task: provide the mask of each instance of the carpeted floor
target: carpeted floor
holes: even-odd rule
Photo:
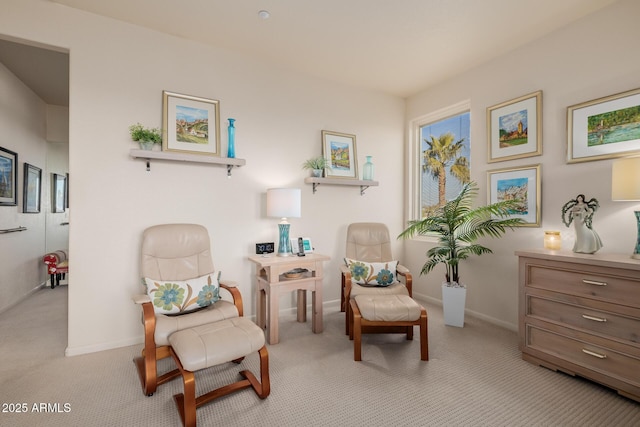
[[[418,340],[406,341],[403,336],[381,335],[363,337],[363,362],[354,362],[352,343],[343,333],[343,314],[333,310],[325,310],[325,331],[321,334],[311,334],[309,323],[297,323],[292,315],[281,315],[280,344],[269,346],[272,393],[262,401],[249,389],[218,400],[199,409],[197,417],[199,426],[609,426],[640,426],[640,404],[619,396],[614,391],[582,379],[551,371],[521,361],[516,334],[470,317],[463,328],[443,326],[441,308],[425,304],[429,313],[430,361],[420,362]],[[181,426],[172,395],[181,391],[181,380],[163,385],[153,397],[143,396],[132,359],[140,352],[140,345],[73,357],[64,357],[66,342],[66,286],[53,289],[42,289],[26,302],[0,314],[0,330],[2,361],[0,365],[0,426]],[[230,364],[201,371],[197,375],[198,394],[235,379],[238,371],[245,368],[258,372],[258,354],[247,357],[240,366]],[[27,410],[16,414],[16,408]]]

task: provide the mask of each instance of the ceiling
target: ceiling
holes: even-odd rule
[[[69,55],[64,52],[22,43],[15,41],[0,39],[0,62],[16,76],[39,97],[48,105],[69,106]]]
[[[547,34],[619,0],[297,0],[49,0],[57,3],[247,55],[301,73],[347,85],[366,88],[401,97],[410,96]],[[65,87],[51,71],[50,61],[56,61],[55,57],[40,51],[16,54],[13,47],[8,48],[0,40],[0,61],[38,93],[49,103],[44,85],[51,89]],[[258,15],[261,10],[270,11],[270,17],[264,20]],[[68,94],[68,54],[66,88]],[[26,65],[38,60],[39,66]],[[63,102],[56,97],[51,103]],[[23,66],[17,64],[23,55]]]

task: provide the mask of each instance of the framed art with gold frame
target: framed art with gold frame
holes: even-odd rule
[[[505,200],[517,199],[521,201],[519,208],[513,211],[512,217],[517,218],[521,218],[525,223],[520,226],[527,227],[541,227],[541,181],[540,174],[541,164],[527,166],[498,169],[489,171],[487,176],[488,190],[488,204],[496,203]]]
[[[489,163],[542,155],[542,91],[538,91],[503,103],[487,108],[488,156]]]
[[[567,163],[573,163],[606,159],[627,156],[640,153],[640,88],[625,92],[601,98],[568,107],[567,112]]]
[[[218,100],[209,99],[163,91],[163,135],[162,150],[220,157],[220,127],[219,112],[220,104]]]
[[[322,130],[322,147],[323,155],[327,161],[327,166],[325,170],[325,177],[353,179],[358,180],[356,144],[356,136],[349,134]]]

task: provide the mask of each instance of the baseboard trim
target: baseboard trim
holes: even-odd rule
[[[487,322],[494,325],[514,332],[518,332],[518,325],[507,322],[469,309],[465,309],[465,314],[479,319]],[[413,292],[415,293],[413,295],[416,299],[425,301],[431,303],[435,305],[442,306],[442,301],[426,295]]]
[[[107,342],[92,345],[73,347],[68,346],[65,350],[65,356],[74,356],[92,353],[124,347],[141,344],[143,343],[143,338],[144,337],[140,336],[117,341]]]
[[[25,294],[18,300],[12,303],[7,306],[0,309],[0,314],[1,314],[9,310],[31,297],[34,293],[47,286],[48,281],[46,281],[37,286]]]
[[[117,348],[143,344],[143,337],[139,336],[122,340],[92,345],[73,347],[67,347],[65,351],[65,356],[74,356],[108,350]],[[482,320],[502,328],[516,332],[518,331],[517,325],[511,324],[481,313],[466,309],[465,314]],[[414,298],[423,301],[442,307],[442,301],[423,294],[414,293]],[[340,311],[340,300],[334,300],[323,302],[323,310],[330,311]],[[288,308],[280,309],[280,315],[296,315],[297,308],[295,306]],[[255,313],[254,315],[246,316],[255,322]],[[311,310],[311,305],[307,304],[307,309]],[[40,286],[41,287],[47,284],[46,283]]]

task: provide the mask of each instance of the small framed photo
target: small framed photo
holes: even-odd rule
[[[354,135],[322,130],[322,143],[323,155],[327,161],[327,165],[325,172],[325,177],[354,179],[358,179],[357,164],[356,141],[356,136]]]
[[[39,213],[41,209],[41,187],[42,169],[24,162],[23,183],[23,213]]]
[[[10,150],[0,147],[0,205],[9,206],[17,206],[17,176],[18,154]]]
[[[573,163],[606,159],[627,156],[640,153],[640,88],[630,91],[605,97],[568,107],[567,114],[567,127],[568,131],[567,148],[567,163]]]
[[[162,147],[163,151],[171,151],[212,156],[220,156],[220,138],[219,101],[192,96],[184,95],[163,91],[163,142]]]
[[[506,200],[511,200],[516,199],[520,201],[519,207],[513,210],[512,217],[516,218],[520,218],[526,223],[521,226],[530,227],[539,227],[541,224],[541,195],[540,164],[514,168],[507,168],[488,171],[488,203],[491,204]]]
[[[303,245],[305,254],[308,253],[312,253],[313,251],[313,246],[310,238],[308,237],[303,237]]]
[[[488,159],[489,163],[541,155],[542,151],[542,90],[487,108],[488,152]]]
[[[306,254],[313,253],[313,246],[310,238],[308,237],[303,237],[302,239],[304,253]],[[299,253],[298,243],[298,239],[296,238],[291,238],[290,241],[292,249],[294,253]]]
[[[64,175],[53,173],[52,186],[52,190],[53,194],[52,199],[52,212],[56,213],[60,213],[65,212],[66,200],[66,176]]]

